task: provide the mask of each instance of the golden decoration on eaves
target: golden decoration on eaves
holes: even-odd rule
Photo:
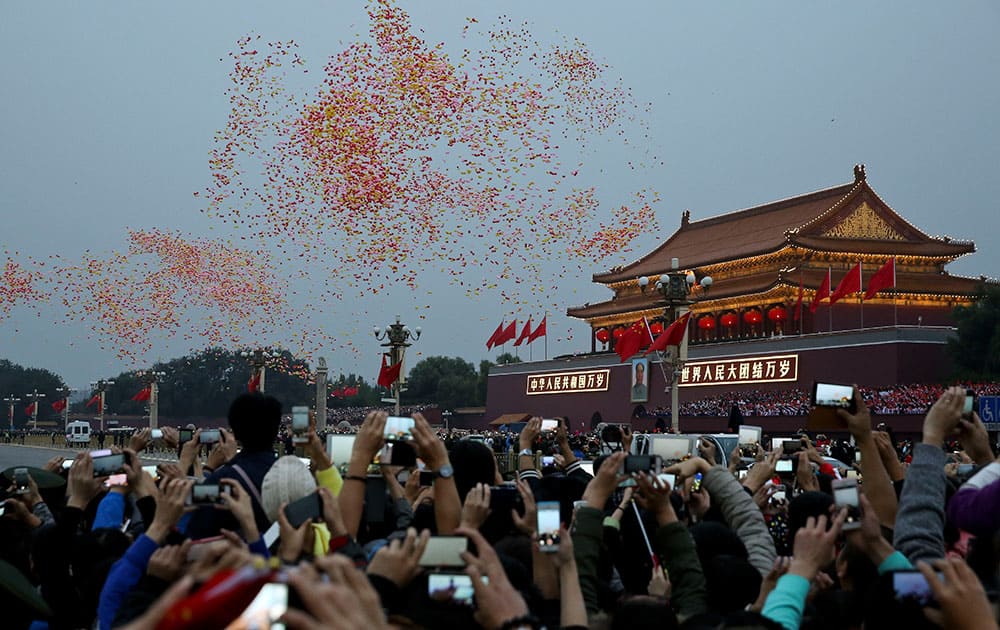
[[[906,239],[889,225],[886,221],[875,212],[868,203],[864,202],[842,221],[824,233],[823,236],[834,238],[880,240],[904,241]]]

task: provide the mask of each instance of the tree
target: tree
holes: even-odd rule
[[[29,368],[4,360],[0,360],[0,398],[15,397],[21,400],[14,406],[14,418],[15,426],[26,426],[29,422],[29,417],[24,410],[33,402],[25,395],[36,390],[46,395],[40,399],[37,417],[39,421],[58,420],[59,414],[51,409],[51,403],[59,397],[57,388],[65,386],[63,379],[49,370],[38,368]],[[7,418],[9,407],[4,402],[3,415],[3,426],[9,426]]]
[[[955,366],[956,376],[967,379],[988,381],[1000,378],[1000,287],[994,286],[983,286],[982,291],[976,302],[968,307],[959,307],[954,310],[953,315],[958,334],[948,342],[948,349]]]
[[[510,353],[503,353],[497,357],[496,364],[499,365],[504,365],[508,364],[519,363],[523,361],[520,358]]]
[[[411,401],[422,403],[435,403],[442,409],[447,410],[476,404],[478,375],[474,365],[460,358],[434,356],[426,358],[417,363],[410,371],[407,381],[406,397]]]

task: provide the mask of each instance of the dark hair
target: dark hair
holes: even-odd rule
[[[466,495],[477,483],[481,483],[492,486],[495,480],[496,465],[494,455],[490,449],[483,443],[472,440],[460,440],[452,446],[449,452],[449,458],[454,471],[454,478],[460,499],[464,502]]]
[[[258,392],[242,394],[235,399],[229,408],[228,421],[230,427],[245,451],[256,452],[271,450],[277,435],[281,419],[281,404],[276,398],[262,394]]]

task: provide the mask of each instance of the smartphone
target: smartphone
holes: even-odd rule
[[[857,470],[851,469],[847,471],[847,478],[855,479],[859,479],[859,474]]]
[[[93,476],[96,477],[108,476],[124,472],[125,456],[124,452],[117,454],[112,454],[93,458]]]
[[[427,594],[432,600],[442,602],[446,601],[463,606],[473,606],[474,589],[471,577],[460,573],[430,573],[428,579]],[[488,584],[488,577],[484,575],[481,579],[484,584]]]
[[[782,442],[782,450],[783,454],[787,455],[794,454],[803,449],[803,444],[801,440],[786,440]]]
[[[163,437],[163,431],[160,429],[152,429],[150,433],[150,436],[152,440],[162,439]]]
[[[251,628],[255,630],[270,630],[285,629],[285,624],[280,620],[289,608],[289,596],[287,583],[266,583],[258,592],[256,596],[238,618],[229,624],[225,630],[246,630]]]
[[[559,423],[559,419],[543,419],[541,425],[541,432],[548,432],[557,430]]]
[[[963,411],[963,415],[970,420],[975,409],[976,395],[975,391],[967,388]]]
[[[516,509],[524,502],[516,485],[505,484],[490,487],[490,509],[495,512],[501,512],[508,514],[511,509]]]
[[[843,408],[852,413],[856,412],[856,407],[854,399],[854,386],[839,384],[818,382],[814,382],[811,402],[813,406],[819,407]]]
[[[309,429],[309,408],[306,406],[292,406],[292,421],[293,443],[302,444],[309,440],[305,436]]]
[[[560,503],[556,501],[537,502],[537,517],[536,530],[539,547],[542,552],[553,553],[558,551],[560,540],[559,532],[560,526]]]
[[[658,437],[655,439],[650,440],[650,453],[660,455],[665,461],[680,461],[690,455],[692,449],[691,440],[686,437]]]
[[[150,475],[154,480],[158,478],[159,474],[157,466],[154,465],[150,466],[142,466],[142,470]]]
[[[434,472],[430,471],[419,471],[419,486],[424,487],[432,486],[436,476]]]
[[[296,529],[309,520],[316,521],[321,520],[322,516],[322,505],[319,493],[313,492],[304,497],[287,505],[284,510],[285,515],[292,527]]]
[[[792,460],[788,459],[781,459],[776,462],[775,468],[775,472],[780,473],[789,473],[793,472],[793,464]]]
[[[14,469],[14,477],[16,488],[16,494],[22,495],[30,493],[30,476],[26,467],[19,467]]]
[[[113,454],[112,453],[111,449],[102,449],[100,450],[95,450],[90,452],[91,458],[93,459],[106,456]]]
[[[381,465],[388,465],[408,467],[416,465],[416,452],[413,447],[408,442],[402,441],[386,441],[379,455],[378,462]]]
[[[668,487],[672,489],[675,488],[676,482],[676,475],[669,473],[659,473],[657,476],[657,480],[666,487]]]
[[[397,417],[391,416],[387,418],[384,430],[384,436],[387,441],[408,441],[412,440],[412,430],[415,423],[413,418],[405,417]]]
[[[346,464],[350,462],[354,442],[356,436],[352,434],[329,434],[327,437],[327,452],[332,462],[337,465]]]
[[[936,607],[937,603],[932,590],[923,574],[918,570],[894,571],[892,580],[895,599],[901,602],[913,603],[921,607],[929,606]],[[943,581],[941,572],[936,572],[936,578]]]
[[[701,472],[697,472],[694,476],[691,487],[691,492],[700,492],[702,488],[703,475]]]
[[[183,444],[192,440],[193,438],[194,430],[188,429],[180,429],[178,433],[179,445],[183,445]]]
[[[419,561],[419,566],[426,567],[464,567],[466,563],[460,555],[468,549],[468,539],[463,536],[431,536]]]
[[[775,491],[770,495],[769,502],[772,504],[777,504],[781,502],[786,500],[787,496],[787,487],[783,484],[774,484]]]
[[[72,466],[74,462],[74,459],[65,459],[62,463],[62,469],[68,471]]]
[[[847,478],[843,479],[833,480],[832,487],[835,506],[838,510],[844,507],[847,507],[847,517],[843,526],[843,530],[848,531],[860,528],[862,523],[862,513],[857,484],[857,479]]]
[[[207,505],[222,504],[223,502],[221,498],[222,494],[228,494],[230,490],[228,486],[221,486],[218,484],[196,484],[192,486],[188,502],[189,505]]]
[[[104,484],[106,487],[127,486],[127,475],[120,473],[118,474],[110,475],[106,480]]]
[[[199,439],[199,444],[214,444],[221,441],[221,434],[219,429],[206,429],[201,431]]]
[[[761,440],[762,432],[762,427],[749,425],[740,425],[738,428],[739,444],[743,447],[747,447],[759,444]]]
[[[957,467],[957,474],[961,475],[965,475],[971,473],[975,468],[975,464],[959,464]]]
[[[640,472],[651,472],[656,475],[660,474],[662,467],[662,460],[660,456],[656,455],[628,455],[623,462],[622,467],[621,474],[630,474]]]
[[[542,467],[555,467],[555,460],[554,456],[541,456],[541,463]]]
[[[855,456],[854,458],[856,463],[860,463],[861,461],[861,454],[860,450],[856,451],[855,452]]]

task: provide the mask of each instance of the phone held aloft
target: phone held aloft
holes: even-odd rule
[[[293,443],[300,444],[305,443],[309,440],[305,437],[309,429],[309,408],[306,406],[294,406],[292,409],[292,421]]]
[[[101,456],[93,458],[93,474],[94,478],[112,475],[125,472],[124,467],[126,460],[126,453],[120,453]]]
[[[842,529],[846,531],[857,529],[861,527],[863,514],[862,513],[857,484],[857,479],[851,478],[837,479],[832,482],[832,488],[836,509],[847,508],[847,516]]]
[[[14,476],[16,488],[16,494],[22,495],[30,493],[30,477],[27,468],[23,467],[19,467],[14,470]]]
[[[539,548],[542,552],[551,553],[557,552],[560,544],[560,503],[556,501],[537,502],[537,524],[536,529]]]
[[[223,504],[222,495],[231,493],[229,486],[221,486],[218,484],[197,484],[192,487],[188,502],[189,505],[206,505]]]
[[[219,429],[205,429],[200,433],[199,440],[199,444],[214,444],[221,441],[221,434]]]

